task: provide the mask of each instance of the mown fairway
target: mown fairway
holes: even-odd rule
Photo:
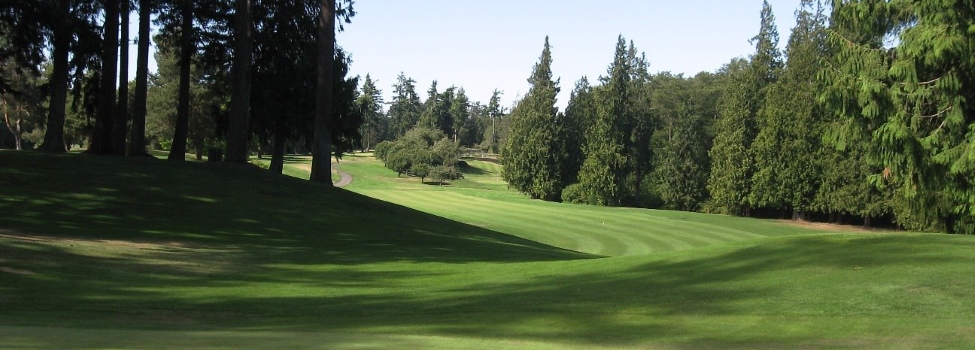
[[[173,164],[159,160],[0,152],[0,348],[196,348],[447,349],[788,348],[975,348],[975,238],[929,234],[827,233],[779,223],[699,214],[562,205],[532,201],[506,190],[493,165],[476,162],[465,180],[442,188],[399,177],[367,157],[348,157],[341,166],[356,177],[348,190],[330,190],[309,182],[226,164]],[[427,213],[366,196],[407,205]]]

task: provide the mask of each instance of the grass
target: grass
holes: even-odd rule
[[[465,180],[441,187],[391,175],[368,157],[350,157],[340,165],[356,177],[348,191],[270,174],[260,169],[219,163],[173,164],[159,160],[0,152],[0,348],[196,348],[200,349],[277,348],[367,349],[390,348],[506,349],[731,348],[969,348],[975,346],[975,241],[974,237],[897,233],[837,234],[766,221],[719,216],[547,204],[521,198],[497,181],[496,167],[476,162]],[[610,219],[612,233],[600,232],[592,218]],[[430,211],[425,212],[368,196],[386,197]],[[405,195],[400,192],[425,193],[430,198]],[[476,201],[468,207],[454,197]]]

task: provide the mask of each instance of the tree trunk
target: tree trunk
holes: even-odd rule
[[[0,100],[0,104],[4,105],[3,106],[4,111],[4,123],[9,130],[13,136],[15,141],[15,149],[19,151],[22,150],[22,132],[21,123],[22,119],[18,118],[12,123],[9,114],[9,105],[6,101]]]
[[[141,0],[139,12],[139,26],[136,75],[134,103],[134,112],[132,121],[131,132],[129,143],[128,154],[132,156],[142,156],[147,154],[145,140],[146,108],[147,93],[149,37],[150,33],[150,13],[151,9],[149,4],[150,0]]]
[[[866,216],[865,214],[864,219],[863,228],[869,228],[871,224],[871,220],[870,216]]]
[[[332,186],[330,165],[331,151],[331,125],[334,106],[333,99],[333,69],[335,49],[335,0],[322,0],[318,31],[318,54],[317,83],[315,107],[315,118],[312,166],[310,180],[323,183],[328,186]]]
[[[65,152],[67,149],[64,138],[64,129],[69,77],[69,57],[70,43],[72,35],[64,19],[55,24],[53,30],[53,48],[52,52],[53,70],[50,82],[50,100],[44,140],[39,148],[46,151],[57,152]],[[59,2],[59,10],[66,18],[69,8],[69,1],[63,0]]]
[[[269,169],[272,173],[279,174],[283,174],[283,165],[285,149],[285,140],[284,133],[280,132],[276,132],[274,138],[271,161]]]
[[[129,17],[130,11],[129,0],[121,0],[120,7],[120,15],[121,19],[120,26],[119,71],[118,99],[113,136],[113,150],[116,155],[125,155],[128,118],[128,80],[129,46],[130,37],[129,28]]]
[[[234,58],[232,70],[232,94],[230,108],[230,119],[228,125],[226,162],[246,163],[248,157],[250,106],[251,80],[253,41],[253,21],[251,7],[251,0],[236,0],[236,23],[234,45]]]
[[[116,113],[116,82],[118,70],[119,26],[119,0],[105,0],[104,16],[104,33],[101,57],[101,72],[99,88],[99,100],[95,123],[90,146],[88,152],[95,154],[114,154],[114,132]]]
[[[174,137],[168,159],[172,161],[184,161],[187,148],[188,124],[190,109],[190,76],[194,46],[192,34],[193,27],[192,25],[193,9],[192,0],[183,0],[181,6],[181,47],[180,51],[177,119],[174,133]]]

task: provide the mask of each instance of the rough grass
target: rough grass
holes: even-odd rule
[[[490,349],[749,348],[971,348],[975,342],[975,238],[921,234],[813,234],[802,228],[770,222],[703,215],[684,216],[671,231],[686,230],[689,237],[708,230],[758,234],[644,255],[608,257],[571,251],[502,233],[494,229],[470,225],[343,190],[269,174],[257,168],[211,163],[173,164],[158,160],[0,152],[0,348],[266,349],[271,348],[370,349],[411,348]],[[445,187],[422,185],[411,179],[388,178],[365,158],[341,163],[357,177],[351,186],[363,193],[425,191],[523,205],[522,210],[535,210],[534,203],[506,190],[465,187],[461,181]],[[648,227],[620,225],[615,234],[653,238],[654,221],[685,213],[615,211],[578,206],[562,216],[612,215],[611,220],[646,220]],[[539,215],[556,215],[561,207],[540,205]],[[489,181],[490,174],[476,174],[463,181]],[[431,209],[447,215],[454,202]]]

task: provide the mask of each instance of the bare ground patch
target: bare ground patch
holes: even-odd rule
[[[824,231],[835,232],[860,233],[884,233],[889,232],[888,230],[866,227],[855,225],[849,225],[828,223],[804,221],[805,220],[800,220],[778,219],[777,222],[799,227],[810,228]]]

